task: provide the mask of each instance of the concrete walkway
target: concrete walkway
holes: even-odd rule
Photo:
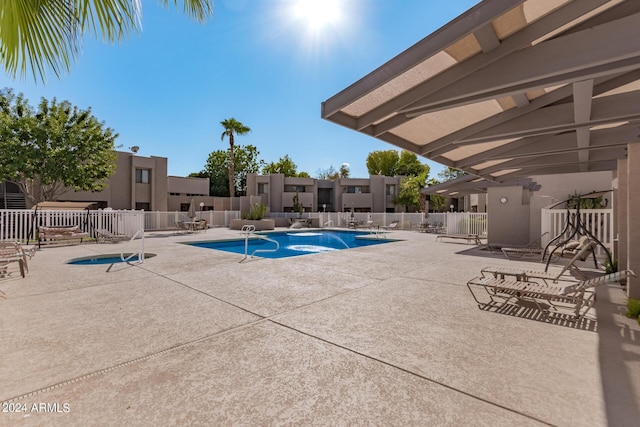
[[[0,301],[0,402],[0,425],[400,425],[487,425],[636,426],[640,417],[640,325],[623,316],[625,300],[619,284],[598,289],[598,303],[588,319],[578,325],[543,322],[532,310],[494,312],[480,310],[464,284],[485,266],[498,264],[542,269],[540,264],[510,261],[466,244],[436,243],[434,235],[399,230],[388,234],[403,241],[355,249],[284,259],[254,259],[239,263],[243,256],[178,244],[182,241],[236,238],[238,233],[220,228],[197,234],[147,233],[146,251],[158,254],[141,265],[71,266],[64,261],[97,253],[119,253],[125,243],[42,248],[30,262],[27,277],[0,278],[0,289],[7,297]]]

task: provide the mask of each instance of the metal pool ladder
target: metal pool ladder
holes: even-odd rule
[[[125,253],[124,248],[120,255],[122,262],[127,262],[131,259],[137,255],[138,259],[137,263],[143,263],[145,258],[144,251],[144,229],[140,228],[134,235],[127,243],[128,245],[132,242],[141,234],[141,246],[139,252],[135,253],[131,253],[129,256],[125,257]],[[125,248],[127,246],[125,243]]]
[[[241,234],[245,236],[245,249],[244,258],[239,262],[243,262],[248,256],[248,246],[249,238],[253,237],[268,241],[276,244],[276,247],[273,249],[255,249],[251,254],[252,259],[256,253],[261,252],[277,252],[280,247],[279,242],[262,235],[255,234],[255,225],[244,225],[241,230]]]

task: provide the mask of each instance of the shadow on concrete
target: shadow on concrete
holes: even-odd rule
[[[527,305],[525,300],[516,304],[508,303],[499,303],[493,302],[478,304],[481,310],[510,316],[517,317],[574,329],[596,332],[598,324],[596,320],[585,317],[575,321],[571,315],[560,313],[555,313],[547,314],[539,310],[533,305]]]
[[[612,426],[637,426],[640,418],[640,326],[635,320],[626,318],[624,314],[626,310],[626,296],[619,284],[607,287],[602,287],[597,290],[598,299],[596,304],[598,321],[600,325],[598,332],[599,340],[599,356],[604,400],[608,423]]]

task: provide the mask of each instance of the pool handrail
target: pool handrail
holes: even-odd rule
[[[138,257],[138,263],[143,263],[145,258],[144,253],[144,229],[140,228],[133,236],[125,245],[120,255],[122,261],[129,263],[130,259],[137,255]],[[141,233],[141,246],[140,251],[136,253],[132,253],[125,258],[125,253],[124,248],[126,248],[128,244],[134,241]]]
[[[249,256],[248,251],[248,242],[250,237],[258,238],[264,240],[275,243],[277,247],[274,249],[255,249],[251,254],[252,259],[257,252],[274,252],[278,251],[280,247],[279,242],[262,235],[255,235],[255,225],[244,225],[241,229],[241,234],[243,234],[245,238],[245,247],[244,258],[239,262],[243,262]]]
[[[276,245],[275,249],[256,249],[252,252],[251,257],[253,258],[256,253],[259,252],[276,252],[279,250],[280,246],[278,241],[274,240],[262,235],[255,235],[257,238],[271,242],[276,244]]]

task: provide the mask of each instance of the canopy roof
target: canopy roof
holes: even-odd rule
[[[326,119],[444,164],[493,181],[511,181],[520,177],[543,174],[610,170],[617,169],[617,159],[626,157],[626,143],[640,141],[640,0],[485,0],[322,104],[322,117]]]
[[[428,186],[420,190],[423,194],[429,194],[456,197],[460,197],[471,194],[475,194],[486,193],[488,187],[507,186],[521,186],[532,191],[538,191],[541,186],[530,178],[521,178],[516,180],[504,182],[496,182],[487,180],[483,178],[472,175],[463,175],[445,182]]]

